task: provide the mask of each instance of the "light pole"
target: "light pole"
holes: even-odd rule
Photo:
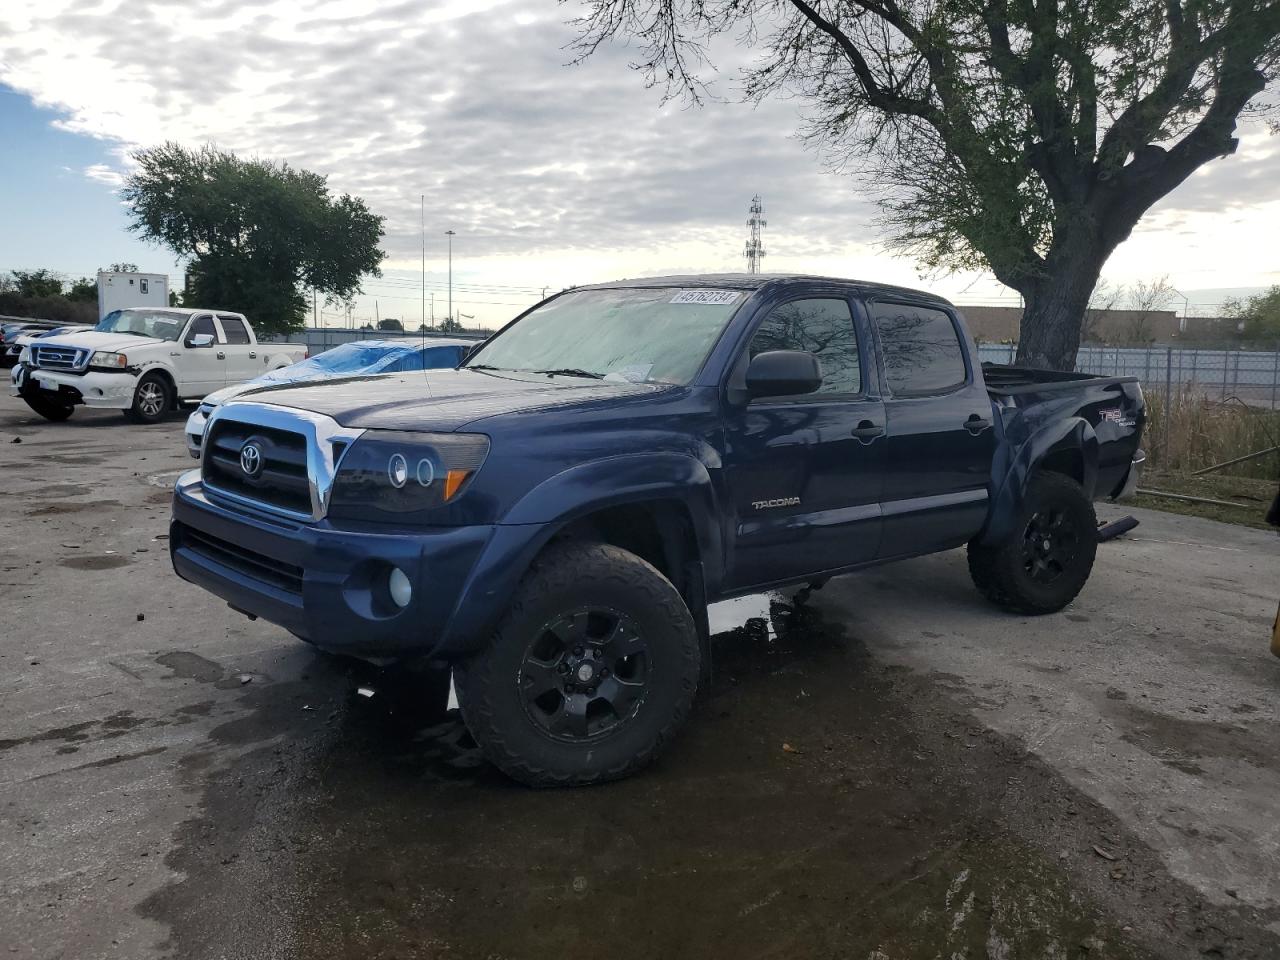
[[[448,316],[451,321],[453,317],[452,306],[452,257],[451,253],[452,239],[456,235],[453,230],[447,230],[445,233],[448,239]]]

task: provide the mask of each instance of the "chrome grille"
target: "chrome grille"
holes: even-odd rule
[[[79,371],[87,367],[88,351],[80,348],[57,346],[32,346],[32,354],[35,366],[45,369]]]
[[[306,437],[299,433],[231,420],[220,420],[208,428],[205,440],[204,471],[206,483],[241,497],[257,500],[292,513],[311,515],[312,508],[307,469]],[[241,467],[241,449],[252,441],[261,451],[262,466],[256,476],[248,476]]]
[[[210,417],[205,430],[202,453],[202,474],[204,487],[211,495],[297,519],[315,520],[324,517],[338,462],[346,448],[364,431],[344,429],[328,416],[256,403],[232,403],[219,406]],[[242,453],[250,443],[255,449],[251,475],[243,464]]]

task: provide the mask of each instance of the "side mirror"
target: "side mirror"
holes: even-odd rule
[[[214,336],[209,334],[195,334],[186,341],[186,346],[193,348],[204,348],[211,347],[214,342]]]
[[[751,397],[789,396],[812,393],[822,385],[821,367],[818,358],[809,352],[790,350],[777,350],[760,353],[752,359],[746,373],[746,388]]]

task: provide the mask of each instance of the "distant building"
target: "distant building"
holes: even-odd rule
[[[1183,336],[1180,328],[1182,323],[1176,312],[1168,310],[1144,311],[1115,309],[1088,311],[1081,341],[1088,343],[1135,344],[1175,341]],[[1023,311],[1021,307],[993,306],[964,306],[959,308],[965,317],[976,340],[984,342],[1016,342],[1019,337],[1019,327]]]
[[[168,277],[164,274],[99,271],[97,277],[99,319],[116,310],[137,307],[167,307],[169,303]]]

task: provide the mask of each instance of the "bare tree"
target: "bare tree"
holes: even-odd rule
[[[1106,332],[1103,328],[1103,322],[1111,311],[1115,310],[1117,306],[1125,297],[1125,286],[1112,287],[1109,281],[1103,279],[1096,284],[1084,314],[1081,330],[1081,342],[1099,342],[1105,339]]]
[[[988,270],[1025,299],[1018,355],[1019,362],[1058,368],[1073,366],[1087,304],[1105,262],[1149,208],[1209,161],[1234,152],[1236,120],[1280,71],[1280,3],[1275,0],[951,0],[590,0],[579,22],[583,58],[614,37],[635,42],[646,81],[700,101],[710,41],[726,35],[761,51],[742,79],[747,99],[796,94],[809,106],[803,133],[835,168],[861,173],[897,249],[935,268]]]
[[[1130,313],[1126,320],[1126,329],[1127,339],[1132,343],[1149,343],[1154,339],[1152,335],[1152,323],[1156,314],[1164,310],[1172,300],[1175,294],[1165,275],[1146,282],[1140,281],[1135,285],[1128,302]]]

